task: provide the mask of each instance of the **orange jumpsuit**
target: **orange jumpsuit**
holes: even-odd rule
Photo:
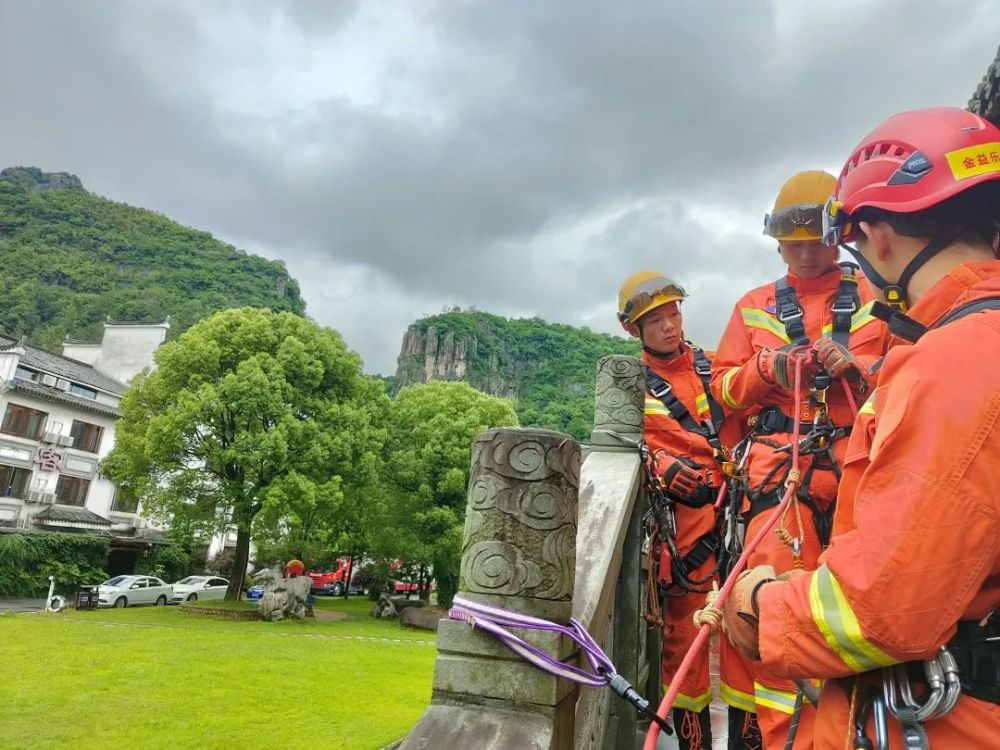
[[[759,596],[761,664],[784,677],[838,678],[896,663],[928,659],[954,635],[959,620],[980,620],[1000,605],[1000,312],[970,315],[929,333],[912,346],[892,339],[876,390],[863,407],[849,445],[835,522],[836,535],[815,572],[784,583],[764,586]],[[1000,296],[1000,261],[960,264],[935,285],[907,314],[929,326],[951,310],[974,299]],[[924,724],[932,748],[1000,748],[1000,706],[963,695],[952,713]],[[815,748],[841,750],[853,722],[848,712],[853,681],[826,679],[815,723]],[[890,748],[902,748],[900,727],[890,716]],[[875,682],[874,675],[864,675],[862,683]],[[869,721],[867,736],[875,737]]]
[[[686,457],[713,472],[713,485],[720,486],[721,474],[711,446],[703,436],[690,432],[674,419],[661,401],[647,392],[645,404],[644,436],[651,453],[663,450],[674,457]],[[666,688],[699,630],[692,621],[693,612],[705,606],[705,593],[688,593],[667,597],[663,642],[662,679]],[[671,385],[673,393],[699,423],[710,416],[704,384],[695,370],[693,351],[685,344],[681,356],[667,359],[644,353],[643,358],[648,367]],[[680,555],[688,555],[703,536],[716,531],[716,512],[711,503],[695,508],[678,502],[674,506],[677,548]],[[709,652],[706,648],[687,676],[674,704],[674,708],[699,713],[708,706],[712,698],[709,669]],[[721,638],[728,672],[749,674],[746,662]],[[708,579],[717,563],[713,554],[691,572],[692,579]],[[723,445],[731,446],[736,436],[732,426],[723,426],[721,437]],[[670,559],[661,558],[660,581],[666,584]],[[752,703],[736,707],[753,712]],[[694,748],[698,746],[695,738],[688,738]],[[710,588],[711,581],[697,587]],[[684,727],[677,727],[683,737]],[[705,352],[710,360],[712,352]],[[674,587],[671,593],[680,593]]]
[[[786,418],[794,417],[794,392],[773,386],[761,378],[756,357],[761,348],[779,349],[792,343],[777,316],[776,282],[771,283],[750,291],[738,301],[721,342],[712,370],[712,393],[730,410],[744,410],[754,407],[777,407]],[[801,542],[801,562],[807,570],[815,568],[822,547],[813,516],[829,526],[838,480],[829,456],[802,455],[800,462],[804,489],[808,494],[808,503],[821,512],[815,515],[805,501],[797,503],[803,524],[800,531],[797,515],[791,511],[782,525]],[[775,453],[774,446],[791,444],[790,428],[766,435],[765,442],[752,442],[746,466],[749,479],[749,495],[744,501],[744,514],[751,512],[751,498],[765,494],[754,507],[744,537],[751,540],[770,515],[769,499],[777,506],[787,469],[778,464],[789,459],[789,452]],[[795,699],[795,685],[754,665],[753,694],[741,697],[755,702],[765,747],[784,747]],[[832,308],[843,275],[839,268],[815,279],[801,279],[789,274],[786,281],[794,290],[803,314],[804,334],[811,341],[832,332],[833,315]],[[887,344],[886,325],[871,316],[872,291],[859,273],[857,288],[861,308],[852,315],[848,347],[863,370],[877,362]],[[769,564],[779,573],[793,568],[793,551],[772,533],[749,558],[749,566]],[[827,391],[828,414],[835,426],[849,428],[854,418],[843,385],[838,380]],[[802,434],[808,433],[814,415],[804,383],[801,414]],[[808,726],[813,714],[808,706],[803,710],[796,748],[808,748]],[[838,466],[843,464],[847,439],[835,440],[832,450]],[[858,404],[865,399],[855,392]]]

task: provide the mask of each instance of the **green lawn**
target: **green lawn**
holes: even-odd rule
[[[243,748],[332,748],[375,750],[404,735],[429,703],[434,651],[434,633],[400,628],[395,621],[375,621],[367,616],[370,601],[320,599],[317,608],[345,612],[349,618],[335,622],[314,620],[273,623],[220,620],[183,614],[175,607],[0,616],[3,678],[0,682],[0,748],[178,748],[239,750]]]

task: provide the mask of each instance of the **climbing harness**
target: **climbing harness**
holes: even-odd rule
[[[649,704],[624,677],[617,673],[612,662],[579,621],[571,617],[565,626],[542,619],[517,613],[471,600],[461,596],[455,596],[449,614],[450,619],[467,622],[471,626],[493,635],[514,653],[542,671],[587,687],[596,688],[608,687],[621,697],[656,726],[669,734],[674,733],[670,724],[653,711]],[[508,627],[555,633],[565,636],[577,644],[591,667],[591,672],[554,658],[509,631]]]
[[[696,622],[700,623],[700,628],[671,682],[666,694],[657,710],[657,715],[664,719],[670,712],[681,685],[695,660],[708,641],[709,636],[721,621],[721,607],[729,595],[740,573],[746,566],[749,556],[770,532],[794,497],[801,477],[798,468],[799,461],[798,442],[800,431],[800,394],[802,365],[805,357],[800,353],[789,355],[794,357],[795,367],[795,418],[792,453],[792,468],[789,472],[784,496],[755,537],[746,545],[720,590],[710,597],[712,602],[696,614]],[[655,750],[660,730],[660,722],[651,724],[644,741],[643,750]]]
[[[844,347],[848,347],[853,317],[861,308],[857,277],[858,266],[850,263],[840,263],[841,279],[831,307],[833,321],[831,339]],[[799,303],[795,290],[788,282],[787,276],[783,276],[775,282],[775,303],[777,320],[784,325],[787,337],[793,345],[801,343],[805,338],[804,311]]]

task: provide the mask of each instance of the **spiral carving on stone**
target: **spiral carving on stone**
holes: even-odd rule
[[[480,435],[474,446],[473,463],[510,479],[535,481],[548,479],[551,475],[572,469],[572,475],[578,483],[580,447],[577,442],[565,435],[550,431],[506,428],[487,431]]]
[[[486,474],[480,474],[471,481],[468,493],[468,505],[470,509],[487,510],[496,507],[497,498],[503,487],[496,477]]]
[[[538,586],[542,580],[541,571],[537,563],[525,559],[521,550],[515,546],[498,540],[477,542],[466,550],[462,562],[462,582],[466,591],[474,593],[510,595],[518,595]]]
[[[635,358],[617,355],[601,358],[598,367],[595,391],[595,428],[606,429],[621,432],[642,432],[643,420],[645,389],[644,383],[645,375],[641,361]]]
[[[523,524],[531,528],[544,531],[556,529],[565,524],[576,522],[576,505],[567,501],[565,489],[555,485],[539,482],[513,488],[501,492],[496,505],[502,512],[515,517]]]
[[[575,579],[575,548],[576,524],[564,526],[547,536],[544,543],[542,552],[544,561],[555,569],[551,572],[552,583],[548,588],[534,595],[540,598],[567,601],[572,598],[572,592]]]

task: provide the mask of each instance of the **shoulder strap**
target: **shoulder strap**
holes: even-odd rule
[[[839,286],[831,308],[833,317],[832,334],[833,341],[846,348],[849,346],[850,333],[854,315],[861,307],[856,272],[858,267],[850,263],[840,264],[842,274]]]
[[[914,344],[930,330],[937,329],[971,314],[993,310],[1000,310],[1000,297],[989,297],[970,302],[953,310],[930,327],[925,326],[917,321],[881,302],[876,302],[873,306],[871,314],[887,323],[889,329],[892,334]]]
[[[694,358],[694,365],[696,373],[702,381],[703,389],[708,405],[711,419],[709,423],[716,437],[721,429],[725,417],[723,410],[712,394],[710,386],[712,364],[703,350],[699,347],[691,345]]]
[[[795,290],[788,284],[787,276],[783,276],[775,282],[776,313],[778,321],[784,325],[787,336],[792,343],[805,337],[804,319],[804,312],[797,298]]]
[[[706,439],[713,449],[722,450],[715,426],[707,419],[708,425],[700,425],[691,414],[687,408],[675,395],[670,384],[650,368],[646,367],[646,373],[647,389],[651,395],[660,400],[671,416],[687,431],[701,436]]]

